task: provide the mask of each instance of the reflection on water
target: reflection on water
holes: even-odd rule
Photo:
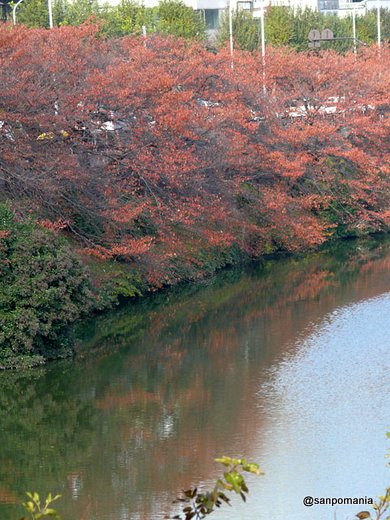
[[[267,417],[265,430],[261,439],[252,450],[254,456],[260,457],[269,477],[259,484],[256,493],[261,501],[239,518],[262,518],[261,511],[267,511],[275,517],[292,519],[333,518],[333,512],[329,506],[306,508],[302,507],[302,499],[308,495],[316,497],[376,497],[390,479],[382,456],[386,452],[385,432],[389,425],[388,415],[390,408],[389,379],[390,293],[375,298],[340,308],[330,313],[304,338],[300,338],[294,346],[294,354],[285,356],[271,368],[265,382],[261,384],[258,394],[259,406]],[[337,513],[339,520],[347,517],[347,513],[357,512],[368,507],[339,507]],[[275,502],[275,489],[283,490],[282,499]]]
[[[0,374],[0,518],[6,520],[18,518],[13,503],[25,490],[52,491],[64,494],[59,508],[66,520],[158,520],[170,509],[172,500],[183,486],[209,481],[218,474],[212,458],[222,454],[246,456],[259,462],[267,474],[251,482],[249,504],[214,514],[216,519],[325,519],[334,517],[330,506],[302,507],[303,496],[375,496],[387,485],[384,452],[389,407],[388,348],[390,341],[390,253],[389,243],[370,241],[347,243],[304,258],[268,261],[259,266],[222,273],[207,287],[176,290],[82,324],[79,359],[19,374]],[[339,520],[360,509],[337,509]],[[94,355],[84,354],[94,347]]]

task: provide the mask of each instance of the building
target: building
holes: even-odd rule
[[[251,8],[255,17],[261,16],[260,15],[262,7],[264,1],[265,7],[272,5],[296,8],[318,10],[325,14],[335,14],[340,17],[344,17],[350,15],[354,9],[356,14],[364,14],[369,10],[377,9],[377,0],[254,0],[246,3],[252,3]],[[390,0],[379,0],[382,8],[390,9]]]
[[[335,14],[341,17],[350,15],[354,8],[356,14],[365,14],[368,10],[377,8],[377,0],[184,0],[185,4],[202,14],[209,32],[211,34],[217,30],[222,14],[231,5],[232,10],[241,9],[251,11],[256,18],[261,16],[262,9],[272,6],[276,6],[296,8],[318,10],[326,14]],[[138,0],[139,3],[149,7],[154,7],[158,5],[159,0]],[[390,0],[379,0],[381,7],[390,9]],[[117,4],[121,0],[108,0],[112,4]],[[0,0],[4,2],[9,0]],[[107,0],[101,0],[102,3]]]

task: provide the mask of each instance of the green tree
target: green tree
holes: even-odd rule
[[[266,20],[266,27],[265,29],[267,42],[272,45],[277,46],[281,46],[289,44],[293,35],[293,26],[294,13],[292,9],[288,7],[273,6],[267,11]]]
[[[71,25],[76,26],[80,25],[92,17],[99,18],[99,5],[98,0],[76,0],[72,1],[66,0],[57,0],[56,3],[61,2],[58,6],[58,11],[60,10],[60,6],[63,6],[63,11],[57,20],[57,25]]]
[[[102,31],[109,36],[122,36],[129,34],[142,35],[142,26],[145,26],[148,34],[155,32],[156,28],[157,18],[155,9],[151,9],[139,4],[133,0],[122,0],[118,6],[111,6],[105,3],[100,12],[100,19],[103,23],[103,27]]]
[[[245,10],[238,10],[232,12],[232,27],[235,46],[241,49],[252,51],[258,48],[261,41],[260,22],[258,19],[254,19],[251,13]],[[217,37],[217,42],[219,47],[229,40],[229,13],[227,9],[223,14],[220,25]]]
[[[371,44],[377,41],[377,10],[370,10],[366,15],[357,17],[356,23],[357,29],[357,37],[364,42]],[[381,37],[382,41],[390,40],[390,10],[388,9],[381,8],[380,12],[381,32]]]
[[[294,10],[287,7],[272,6],[265,15],[265,34],[267,44],[274,46],[291,46],[300,51],[307,51],[309,30],[316,29],[320,31],[326,28],[331,29],[335,36],[340,37],[352,38],[352,16],[341,18],[336,15],[327,15],[307,8]],[[233,35],[236,47],[251,51],[259,48],[261,36],[260,29],[260,21],[252,16],[249,11],[240,10],[233,13]],[[359,40],[369,44],[375,42],[377,37],[376,20],[376,11],[370,11],[366,15],[357,17],[357,36]],[[322,50],[327,48],[342,52],[352,48],[353,44],[352,39],[331,41],[333,42],[322,42],[320,47]],[[218,42],[220,46],[229,40],[229,16],[227,10],[222,17],[218,38]],[[381,14],[382,40],[390,39],[390,11],[382,8]]]
[[[169,34],[180,37],[191,39],[197,39],[201,40],[205,38],[205,24],[199,13],[195,11],[190,7],[186,6],[182,0],[161,0],[156,10],[157,16],[157,32],[164,34]]]
[[[24,0],[20,5],[17,10],[16,15],[18,23],[22,23],[30,27],[49,27],[49,22],[48,5],[47,1],[43,0]]]

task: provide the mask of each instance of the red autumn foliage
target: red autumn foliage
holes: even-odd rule
[[[203,263],[199,253],[235,247],[255,256],[278,249],[295,250],[319,244],[334,232],[352,233],[383,229],[389,224],[389,133],[390,49],[365,48],[358,57],[326,51],[318,55],[297,53],[289,49],[269,49],[264,77],[259,53],[236,52],[233,70],[227,49],[213,55],[201,45],[166,37],[106,39],[98,38],[96,26],[61,27],[51,31],[14,28],[4,24],[0,28],[0,187],[7,197],[12,199],[20,211],[33,212],[46,227],[65,230],[79,239],[89,254],[142,263],[154,284],[161,275],[174,278],[177,258],[189,266]]]

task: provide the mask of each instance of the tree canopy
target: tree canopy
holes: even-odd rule
[[[139,266],[151,285],[162,286],[179,280],[197,278],[202,272],[230,262],[237,253],[256,256],[277,250],[294,250],[311,247],[335,235],[357,234],[387,228],[389,221],[389,99],[390,83],[389,49],[364,48],[357,58],[351,52],[341,56],[330,50],[316,55],[298,53],[290,49],[269,48],[264,71],[259,53],[235,52],[233,70],[228,48],[213,55],[201,44],[171,37],[105,39],[98,37],[100,27],[88,24],[78,27],[63,27],[51,31],[4,26],[0,30],[0,80],[3,87],[1,101],[0,181],[3,195],[14,201],[20,213],[33,212],[44,225],[72,235],[86,254]]]

